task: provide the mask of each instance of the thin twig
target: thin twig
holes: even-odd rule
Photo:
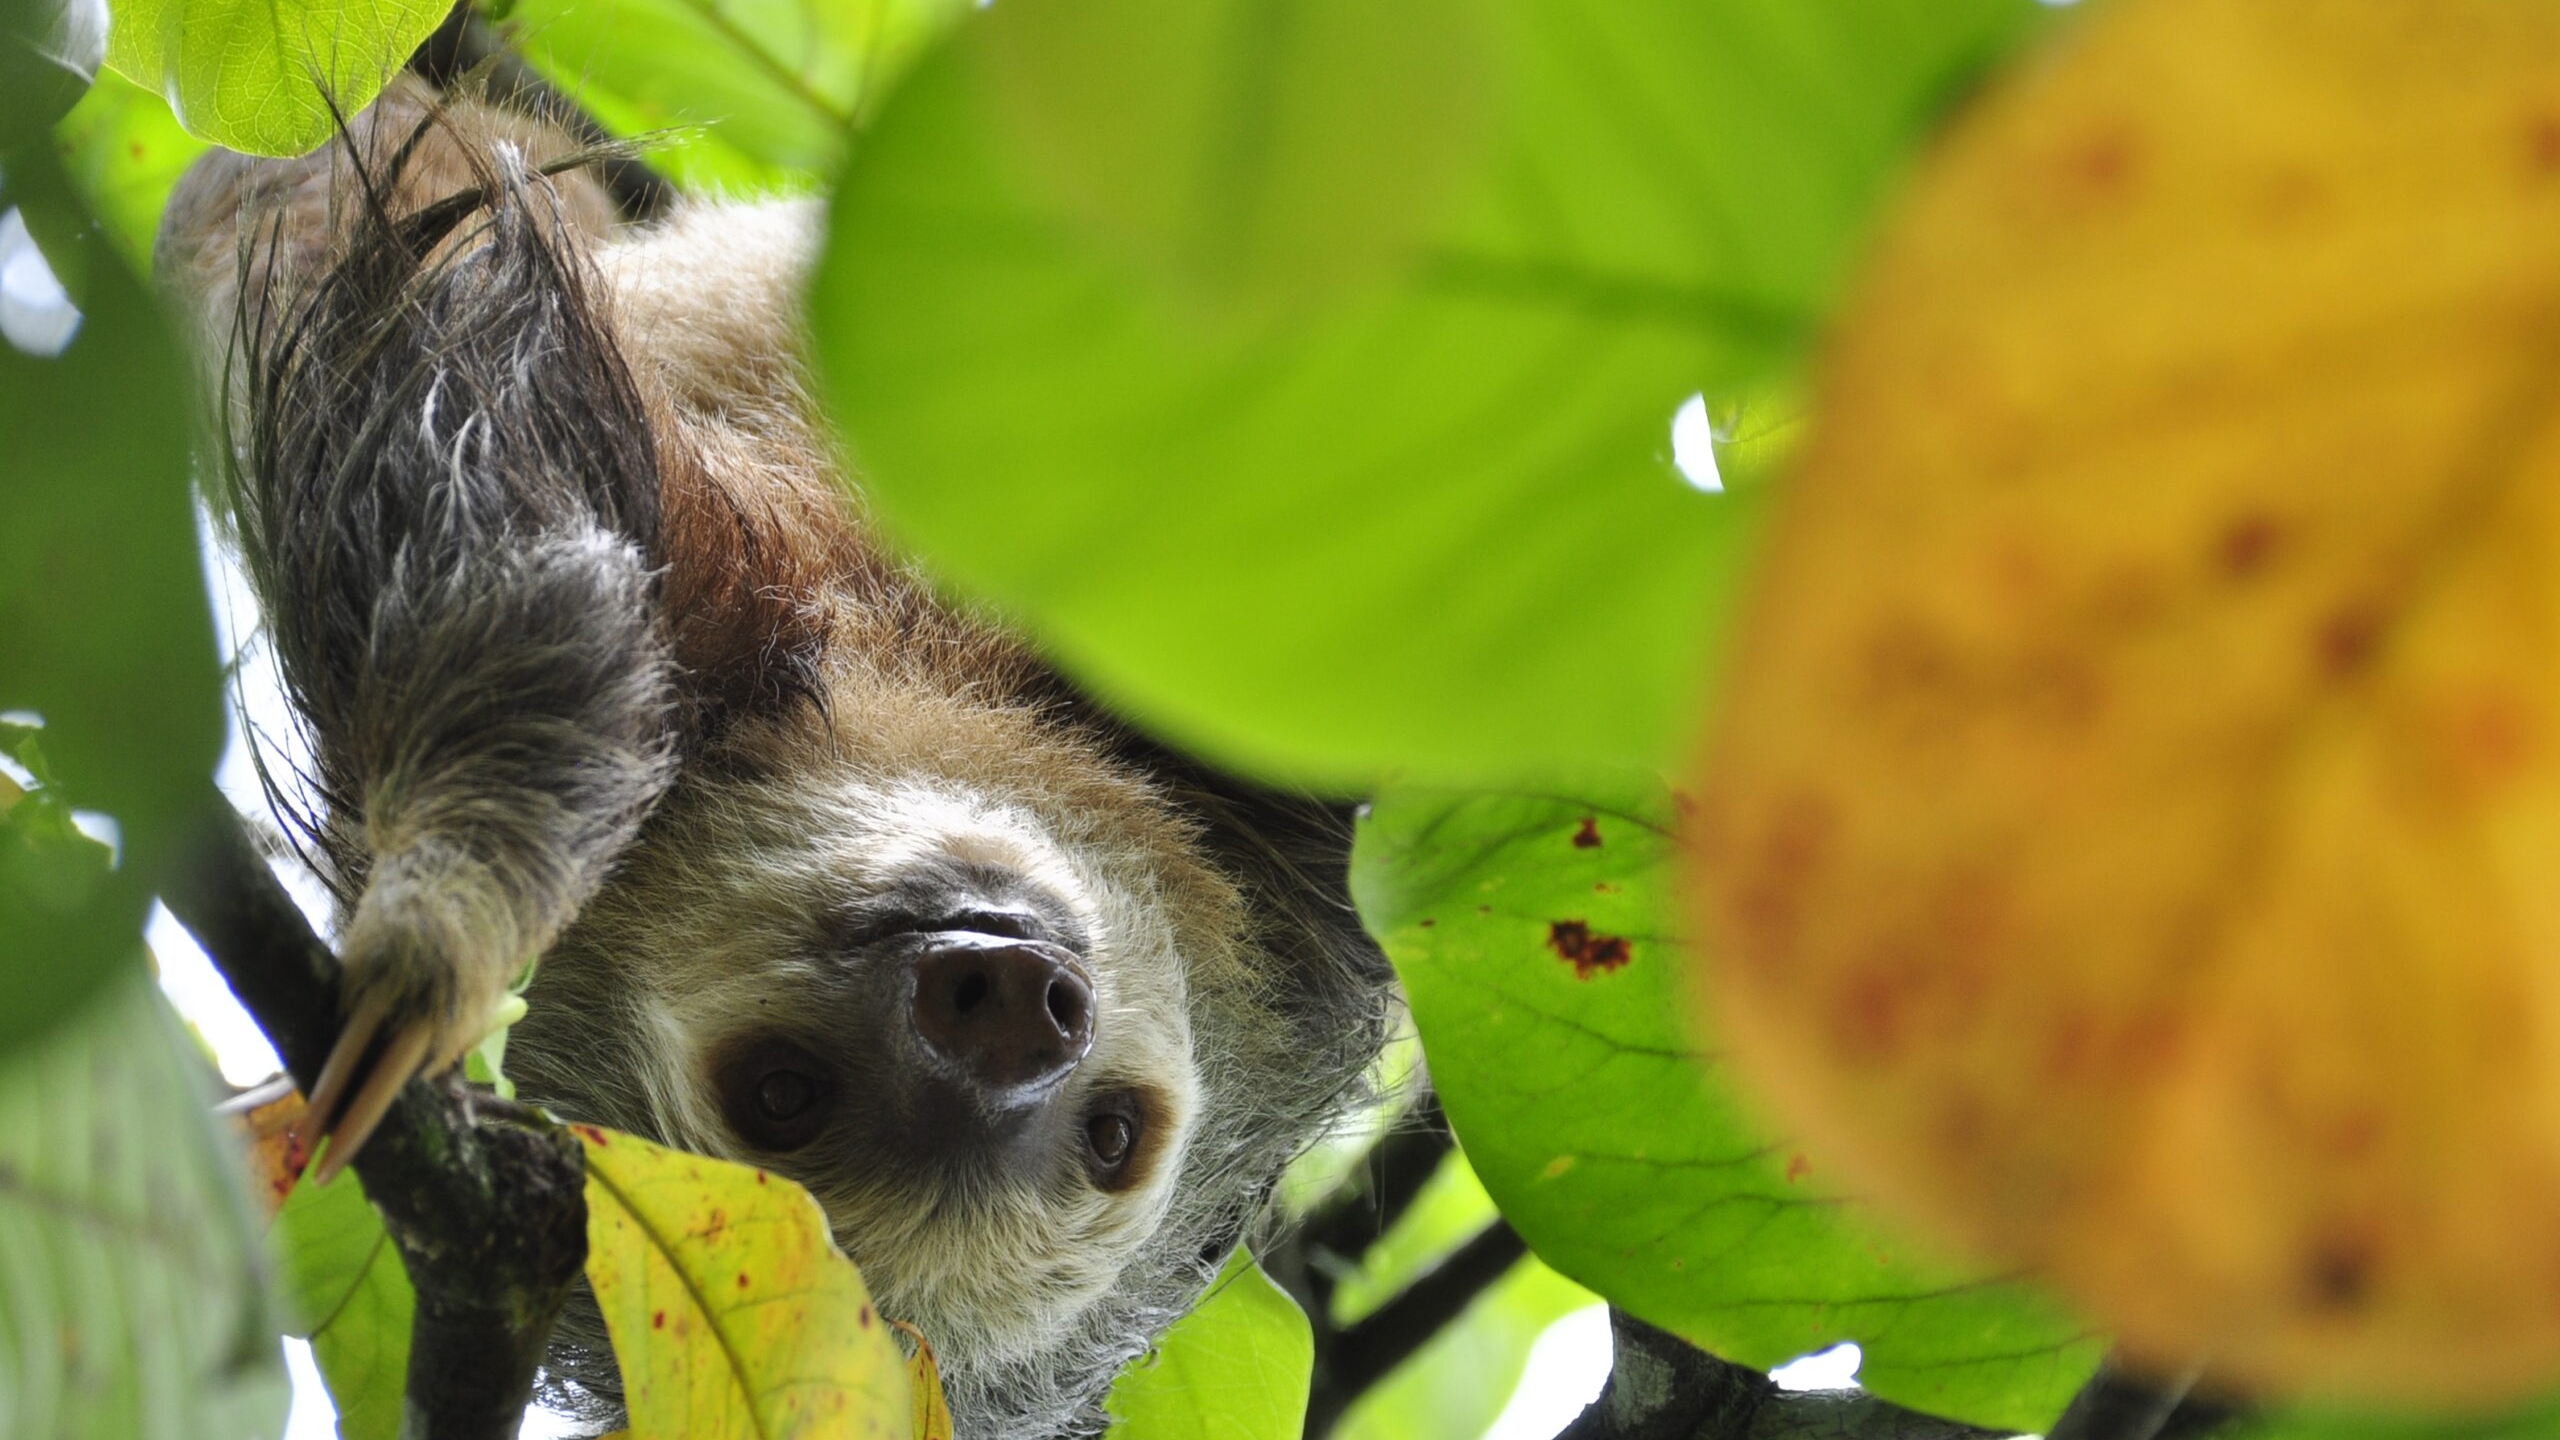
[[[1308,1437],[1327,1436],[1351,1404],[1437,1336],[1476,1299],[1529,1253],[1525,1242],[1507,1222],[1498,1221],[1453,1252],[1369,1316],[1332,1334],[1310,1394],[1305,1431]]]

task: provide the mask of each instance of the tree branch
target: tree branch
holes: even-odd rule
[[[2110,1359],[2078,1393],[2051,1431],[2051,1440],[2192,1440],[2237,1416],[2238,1407],[2195,1393],[2196,1374],[2192,1372],[2165,1380]]]
[[[1440,1333],[1484,1291],[1530,1253],[1524,1241],[1507,1222],[1496,1221],[1361,1321],[1335,1332],[1322,1350],[1309,1401],[1305,1432],[1310,1438],[1327,1435],[1352,1403]]]
[[[457,1081],[409,1083],[354,1164],[401,1254],[418,1299],[405,1392],[410,1414],[402,1433],[432,1440],[506,1440],[518,1431],[552,1327],[586,1258],[583,1153],[573,1136],[529,1110],[488,1104]],[[196,841],[168,885],[165,902],[205,949],[307,1091],[336,1039],[340,1023],[337,961],[266,865],[227,802],[210,798]]]
[[[1757,1370],[1723,1361],[1620,1310],[1612,1309],[1613,1367],[1601,1394],[1557,1440],[1996,1440],[2009,1434],[1907,1410],[1859,1390],[1788,1392]],[[2233,1416],[2230,1408],[2189,1397],[2185,1383],[2160,1387],[2109,1366],[2084,1387],[2052,1432],[2052,1440],[2196,1440]]]
[[[1559,1434],[1558,1440],[1747,1440],[1756,1420],[1782,1393],[1767,1375],[1748,1367],[1730,1364],[1614,1307],[1610,1310],[1613,1356],[1611,1372],[1599,1396]]]

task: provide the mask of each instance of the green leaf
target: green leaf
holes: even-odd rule
[[[883,520],[957,581],[1021,611],[1079,676],[1191,746],[1257,770],[1356,783],[1394,767],[1462,777],[1555,763],[1666,762],[1691,730],[1737,571],[1757,528],[1757,486],[1697,494],[1670,465],[1669,423],[1686,396],[1732,397],[1788,369],[1824,315],[1880,189],[1962,84],[2032,24],[2033,0],[1434,0],[1383,7],[1359,0],[1022,0],[979,15],[888,103],[841,188],[812,307],[826,386]]]
[[[509,15],[528,59],[619,135],[673,130],[649,157],[688,188],[750,190],[799,185],[835,172],[853,119],[882,84],[904,66],[959,8],[958,0],[519,0]]]
[[[1303,1430],[1313,1358],[1312,1331],[1302,1310],[1239,1248],[1198,1306],[1166,1332],[1152,1353],[1133,1362],[1121,1373],[1108,1398],[1112,1440],[1299,1440]]]
[[[119,826],[121,856],[114,868],[74,885],[25,882],[19,865],[54,863],[14,849],[0,869],[20,876],[0,910],[0,1051],[44,1029],[111,977],[132,971],[155,874],[171,858],[205,796],[223,733],[217,670],[189,493],[189,415],[183,371],[156,307],[72,197],[48,149],[31,145],[11,156],[0,212],[19,204],[69,242],[58,257],[86,300],[86,316],[59,357],[29,356],[0,339],[0,454],[9,457],[0,495],[0,709],[43,716],[42,743],[64,805],[109,814]]]
[[[1456,794],[1400,789],[1381,798],[1361,827],[1354,855],[1354,895],[1404,979],[1436,1086],[1468,1157],[1505,1214],[1546,1262],[1619,1305],[1728,1359],[1765,1368],[1848,1339],[1863,1346],[1862,1383],[1889,1401],[1982,1425],[2041,1431],[2093,1369],[2103,1345],[2034,1293],[1929,1260],[1826,1187],[1805,1157],[1760,1129],[1683,1028],[1685,962],[1671,915],[1673,799],[1652,781],[1621,781],[1574,793]]]
[[[346,1173],[324,1188],[306,1181],[296,1185],[276,1219],[274,1238],[288,1333],[307,1338],[338,1414],[342,1440],[392,1440],[399,1434],[416,1297],[396,1248],[353,1173]]]
[[[165,95],[188,132],[239,151],[270,156],[301,155],[317,148],[335,133],[335,114],[352,117],[366,107],[449,12],[446,0],[117,0],[107,59],[112,67],[148,90]]]
[[[183,129],[163,98],[108,70],[54,129],[72,183],[135,271],[147,273],[162,212],[177,181],[208,145]]]
[[[68,1440],[243,1440],[279,1434],[289,1399],[275,1330],[266,1309],[254,1228],[238,1163],[213,1127],[210,1085],[182,1031],[139,966],[126,966],[112,989],[55,1032],[0,1064],[0,1434]]]
[[[658,1146],[631,1135],[578,1124],[586,1155],[589,1250],[586,1273],[611,1337],[635,1434],[713,1440],[725,1437],[854,1436],[907,1440],[917,1416],[905,1358],[872,1305],[855,1267],[833,1244],[825,1213],[801,1186],[765,1171]]]

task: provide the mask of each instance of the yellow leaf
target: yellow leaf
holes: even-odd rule
[[[1694,820],[1697,889],[1716,935],[1723,1035],[1818,1154],[1950,1238],[2041,1270],[2142,1356],[2255,1387],[2437,1406],[2487,1406],[2560,1383],[2560,734],[2560,7],[2495,0],[2113,0],[1965,116],[1885,236],[1820,386],[1816,427],[1768,557]]]
[[[851,1263],[833,1246],[823,1212],[805,1189],[763,1171],[661,1147],[626,1134],[580,1125],[588,1169],[589,1280],[605,1317],[624,1384],[634,1436],[647,1440],[814,1436],[909,1440],[910,1400],[904,1360]]]
[[[930,1344],[915,1326],[893,1321],[897,1329],[909,1338],[912,1349],[908,1359],[908,1372],[912,1395],[912,1440],[953,1440],[954,1423],[939,1376],[938,1362]]]

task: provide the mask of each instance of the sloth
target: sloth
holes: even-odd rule
[[[571,138],[544,121],[403,79],[321,153],[290,161],[210,153],[184,179],[163,221],[157,269],[197,334],[214,401],[217,509],[244,560],[310,753],[307,803],[279,813],[337,896],[345,1029],[310,1100],[342,1165],[411,1076],[449,1071],[538,955],[506,1064],[522,1095],[557,1112],[786,1174],[812,1191],[884,1311],[934,1343],[964,1437],[1092,1434],[1109,1380],[1187,1308],[1257,1223],[1283,1166],[1365,1092],[1393,1007],[1389,970],[1349,908],[1345,809],[1224,775],[1119,723],[995,617],[943,593],[871,529],[810,395],[798,303],[822,222],[812,201],[688,201],[648,224],[623,224]],[[591,1303],[564,1320],[549,1389],[609,1421],[618,1392]]]

